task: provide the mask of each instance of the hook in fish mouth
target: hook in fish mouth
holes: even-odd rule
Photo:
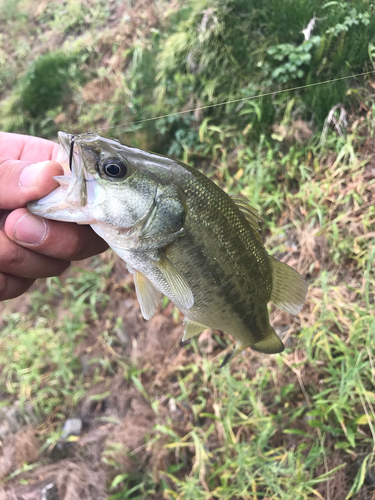
[[[75,135],[72,134],[70,143],[69,160],[69,167],[72,172],[72,165],[73,157],[74,145]]]
[[[95,188],[95,181],[89,173],[85,171],[80,152],[80,134],[70,134],[59,132],[60,148],[57,157],[57,161],[60,162],[64,169],[64,175],[54,176],[54,180],[58,182],[59,186],[53,191],[41,199],[28,204],[28,209],[36,215],[55,220],[70,222],[75,222],[79,224],[95,224],[94,220],[89,213],[87,208],[88,196],[88,182],[90,182],[90,196],[94,194]]]

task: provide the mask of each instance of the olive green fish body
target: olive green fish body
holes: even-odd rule
[[[134,274],[135,285],[143,316],[148,319],[153,315],[163,293],[186,315],[184,340],[195,336],[207,327],[223,330],[238,339],[232,357],[248,346],[261,352],[272,353],[283,351],[283,345],[269,323],[267,303],[271,301],[280,308],[295,314],[303,306],[308,286],[297,272],[268,255],[259,234],[257,214],[243,199],[229,196],[213,182],[194,168],[156,154],[125,146],[115,141],[90,134],[74,137],[75,143],[71,174],[57,179],[62,186],[43,199],[29,205],[30,211],[48,218],[90,224],[125,262]],[[66,151],[70,150],[71,136],[59,132],[60,139]]]
[[[196,171],[193,176],[188,178],[183,185],[187,203],[187,212],[184,237],[177,239],[165,249],[166,254],[186,278],[193,292],[194,304],[189,311],[184,311],[187,318],[212,328],[223,330],[250,344],[256,343],[269,328],[267,305],[272,291],[272,273],[270,260],[261,242],[254,234],[254,230],[229,196],[205,176]]]

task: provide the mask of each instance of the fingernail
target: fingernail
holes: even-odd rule
[[[38,180],[39,174],[44,170],[49,161],[45,161],[43,162],[31,164],[28,166],[21,172],[19,182],[20,186],[29,188],[38,185]]]
[[[42,242],[45,238],[47,234],[47,227],[46,222],[42,219],[33,215],[26,214],[17,222],[14,228],[14,239],[20,243],[33,244],[38,244]]]

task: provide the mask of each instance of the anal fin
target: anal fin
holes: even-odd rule
[[[183,336],[182,341],[185,341],[194,337],[198,335],[208,328],[208,327],[197,322],[192,321],[185,318],[184,323],[185,327]]]
[[[159,292],[147,277],[138,271],[132,270],[134,275],[134,279],[137,296],[138,300],[140,304],[141,310],[143,316],[146,320],[150,319],[153,315],[160,302],[162,294]]]

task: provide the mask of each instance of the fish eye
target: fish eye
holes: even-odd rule
[[[128,170],[126,165],[124,161],[118,158],[109,158],[103,163],[102,168],[105,175],[111,178],[120,179],[126,176]]]

